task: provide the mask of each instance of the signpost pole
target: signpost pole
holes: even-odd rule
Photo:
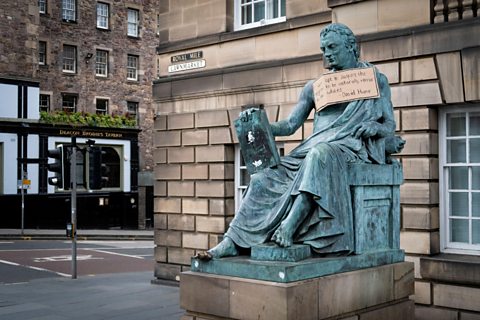
[[[26,178],[26,174],[27,174],[24,169],[24,164],[22,164],[22,178],[20,186],[21,188],[21,234],[23,237],[24,233],[24,223],[25,205],[25,188],[24,181]]]
[[[72,234],[72,280],[77,278],[77,232],[77,218],[76,214],[77,209],[76,202],[77,185],[76,172],[77,168],[76,163],[76,137],[72,137],[71,143],[72,145],[70,158],[71,186],[71,212]]]

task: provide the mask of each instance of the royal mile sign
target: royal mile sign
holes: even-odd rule
[[[195,69],[202,68],[206,66],[206,62],[203,58],[203,51],[198,51],[172,56],[170,59],[172,64],[168,68],[168,72],[171,73],[189,70]]]

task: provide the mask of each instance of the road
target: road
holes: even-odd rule
[[[0,241],[0,284],[10,284],[27,282],[34,279],[54,277],[71,277],[72,261],[71,241],[33,240],[19,240],[17,241]],[[154,241],[77,241],[77,277],[105,274],[128,272],[153,271],[154,267],[153,254]]]

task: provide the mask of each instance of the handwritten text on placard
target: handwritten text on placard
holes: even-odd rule
[[[377,80],[375,74],[374,67],[368,68],[360,68],[324,74],[318,80],[314,82],[313,86],[316,108],[317,112],[329,105],[339,103],[363,99],[375,98],[379,97],[379,92]]]

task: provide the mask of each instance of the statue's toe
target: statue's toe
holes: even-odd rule
[[[213,257],[211,253],[207,251],[200,251],[193,257],[196,259],[202,260],[204,261],[208,261],[212,259]]]

